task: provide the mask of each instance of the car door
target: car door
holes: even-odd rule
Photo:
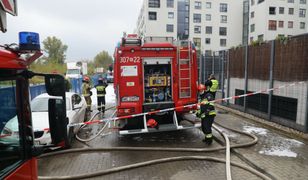
[[[85,107],[82,100],[82,97],[77,94],[75,94],[72,96],[72,100],[73,110],[75,113],[74,118],[74,122],[83,122],[85,114]]]

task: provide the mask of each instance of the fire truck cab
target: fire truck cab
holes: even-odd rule
[[[166,131],[184,129],[185,127],[180,125],[181,117],[183,113],[189,112],[192,108],[177,108],[185,105],[197,103],[197,85],[198,76],[196,51],[194,45],[189,41],[175,41],[169,37],[149,37],[142,39],[134,35],[125,35],[122,40],[115,49],[114,59],[114,86],[117,99],[117,116],[128,116],[123,120],[119,120],[120,134],[127,134]],[[155,128],[147,127],[147,123],[149,119],[157,121],[158,127]],[[170,108],[176,108],[169,111],[150,113],[151,112]],[[137,114],[148,113],[148,114],[134,116]]]
[[[49,95],[63,97],[58,99],[50,99],[48,103],[49,125],[49,131],[54,145],[63,145],[66,141],[66,127],[67,123],[65,105],[65,92],[64,77],[56,74],[45,74],[35,73],[28,70],[28,66],[35,60],[43,54],[40,51],[38,33],[23,32],[19,34],[20,40],[19,46],[13,45],[8,45],[0,46],[0,134],[0,179],[37,179],[37,162],[36,157],[42,153],[48,146],[38,146],[34,144],[34,134],[32,126],[30,101],[29,92],[29,79],[35,76],[39,76],[45,79],[45,87],[46,91]]]

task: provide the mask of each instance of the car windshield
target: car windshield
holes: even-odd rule
[[[34,98],[31,103],[31,108],[32,112],[48,112],[48,99],[50,98],[46,97],[44,98]],[[68,98],[66,98],[66,110],[70,110],[71,109],[70,107],[70,103]]]

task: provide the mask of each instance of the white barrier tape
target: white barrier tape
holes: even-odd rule
[[[141,116],[155,114],[161,112],[166,112],[184,108],[194,108],[192,107],[202,104],[200,103],[194,103],[196,104],[192,104],[170,108],[159,110],[148,112],[130,115],[123,116],[111,118],[107,118],[99,120],[95,120],[87,122],[70,124],[67,126],[70,127],[77,126],[94,124],[99,123],[114,121]],[[212,101],[209,101],[213,103],[235,99],[250,96],[262,93],[273,91],[280,89],[289,87],[293,86],[297,84],[303,84],[306,82],[302,81],[300,82],[298,82],[280,86],[275,88],[265,89],[267,90],[262,90],[251,93],[243,94],[244,95],[233,96],[221,99],[217,99]]]

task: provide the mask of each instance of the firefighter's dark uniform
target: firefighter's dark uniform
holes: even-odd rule
[[[84,97],[87,104],[87,112],[91,112],[91,106],[92,102],[91,97],[90,97],[92,93],[91,93],[90,89],[91,91],[91,87],[88,81],[83,81],[82,88],[82,93]]]
[[[212,94],[215,100],[216,92],[218,89],[219,81],[214,78],[212,78],[210,79],[205,82],[205,85],[209,87],[207,92],[208,93]]]
[[[95,87],[97,91],[97,108],[100,112],[104,113],[105,109],[105,102],[106,104],[105,100],[106,90],[107,84],[102,81],[99,81],[97,85]]]
[[[205,136],[205,138],[203,141],[209,145],[211,144],[213,140],[212,129],[212,125],[214,121],[216,114],[215,108],[213,103],[211,103],[207,100],[206,96],[204,96],[201,102],[200,109],[198,109],[197,113],[197,117],[201,118],[201,122],[202,130]]]

